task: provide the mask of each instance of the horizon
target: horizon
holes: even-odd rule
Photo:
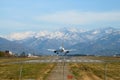
[[[120,23],[120,4],[119,6],[120,1],[118,0],[97,0],[99,1],[91,0],[74,0],[76,1],[68,0],[63,1],[55,0],[50,0],[52,1],[46,0],[34,0],[36,1],[28,0],[22,0],[18,1],[14,0],[3,0],[5,1],[0,1],[0,28],[1,32],[0,35],[6,35],[17,32],[24,32],[31,31],[35,32],[44,31],[54,31],[61,28],[68,27],[66,28],[74,27],[78,27],[82,29],[89,29],[87,30],[95,29],[103,27],[108,27],[119,28],[120,26],[119,21]]]

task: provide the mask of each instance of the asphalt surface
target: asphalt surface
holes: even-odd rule
[[[47,80],[76,80],[73,74],[69,71],[68,64],[63,62],[59,63],[57,63],[57,64],[53,70],[51,72],[46,79]]]
[[[82,57],[84,58],[80,57],[82,58],[76,57],[67,57],[63,56],[59,56],[57,57],[53,57],[48,59],[40,60],[32,60],[22,61],[22,63],[57,63],[61,62],[59,63],[63,62],[70,63],[75,63],[73,62],[78,63],[83,62],[90,63],[95,62],[99,63],[100,62],[105,62],[101,60],[95,60],[86,58]],[[17,62],[16,61],[16,63],[17,63]]]
[[[109,61],[105,60],[102,60],[92,59],[84,57],[71,57],[67,56],[69,57],[65,56],[67,57],[63,56],[57,56],[53,57],[46,57],[43,59],[38,59],[30,60],[22,61],[8,62],[2,64],[11,64],[24,63],[22,64],[27,63],[59,63],[63,62],[68,63],[83,63],[81,62],[88,63],[98,63],[111,62],[120,62],[120,60],[107,60]]]

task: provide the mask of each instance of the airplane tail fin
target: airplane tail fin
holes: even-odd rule
[[[62,40],[62,45],[61,45],[63,49],[64,45]]]
[[[63,40],[59,49],[64,49],[64,47]]]

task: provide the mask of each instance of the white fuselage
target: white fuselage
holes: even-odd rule
[[[58,52],[62,52],[60,53],[65,52],[65,49],[62,47],[60,47],[58,51]]]

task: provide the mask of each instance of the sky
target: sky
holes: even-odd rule
[[[120,0],[0,0],[0,35],[8,34],[16,32],[35,31],[40,31],[44,30],[53,31],[62,27],[79,27],[83,29],[93,29],[103,27],[120,27]]]

